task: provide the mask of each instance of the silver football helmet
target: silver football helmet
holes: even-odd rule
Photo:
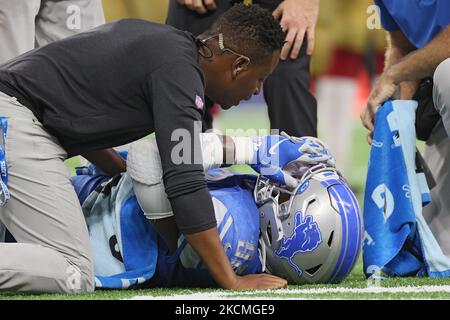
[[[260,224],[262,240],[262,254],[265,265],[269,272],[286,279],[292,284],[323,283],[339,283],[350,273],[359,257],[363,233],[363,225],[357,200],[338,171],[332,167],[322,164],[306,169],[297,188],[292,191],[281,188],[260,175],[253,193],[260,212]]]

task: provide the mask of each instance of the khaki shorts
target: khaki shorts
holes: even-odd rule
[[[67,154],[55,137],[49,134],[29,109],[20,104],[17,100],[0,92],[0,116],[7,117],[8,129],[5,145],[8,168],[8,187],[11,197],[4,207],[0,207],[0,220],[16,239],[18,243],[0,243],[0,290],[27,292],[53,292],[65,293],[94,291],[94,279],[90,245],[88,231],[78,198],[71,183],[69,170],[64,162]]]

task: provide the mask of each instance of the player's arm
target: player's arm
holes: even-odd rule
[[[334,167],[336,162],[321,141],[310,137],[301,137],[303,138],[291,137],[285,133],[281,133],[281,135],[277,135],[249,137],[223,136],[220,137],[221,151],[218,155],[225,165],[238,164],[248,164],[257,172],[272,180],[292,188],[297,186],[298,180],[293,177],[298,170],[287,172],[287,168],[299,168],[303,166],[310,166],[322,164]]]
[[[393,64],[385,70],[375,85],[369,97],[367,107],[360,116],[364,126],[372,132],[374,129],[374,115],[379,106],[388,99],[392,97],[397,90],[400,84],[409,81],[418,81],[424,78],[432,76],[435,70],[440,63],[450,57],[450,26],[448,26],[428,44],[424,47],[411,52],[398,61],[396,64]],[[410,94],[410,92],[404,92],[403,97]],[[369,137],[369,144],[371,140]]]
[[[442,31],[428,44],[422,48],[413,51],[407,55],[397,63],[391,66],[386,70],[394,83],[398,84],[405,81],[416,81],[433,75],[438,65],[445,60],[450,57],[450,24]]]
[[[83,154],[82,156],[95,165],[108,175],[113,176],[122,172],[126,172],[126,162],[114,149],[111,148],[107,149],[88,152]]]

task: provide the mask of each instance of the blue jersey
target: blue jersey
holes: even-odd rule
[[[143,283],[152,278],[156,270],[157,254],[157,234],[152,225],[145,217],[137,201],[133,191],[131,178],[127,174],[116,176],[112,178],[98,175],[83,175],[72,177],[72,183],[79,198],[88,195],[82,203],[82,208],[88,228],[93,259],[96,288],[126,288]]]
[[[401,30],[412,44],[417,48],[422,48],[427,44],[448,25],[450,24],[450,1],[446,0],[374,0],[380,9],[381,21],[384,28],[388,31],[392,31]]]
[[[111,179],[97,176],[85,175],[73,177],[72,181],[79,197],[85,197],[82,207],[87,221],[93,254],[96,287],[111,288],[126,288],[152,279],[152,284],[165,287],[212,287],[216,285],[201,260],[182,235],[178,242],[178,248],[174,254],[168,255],[168,250],[140,209],[133,191],[130,177],[126,174],[119,178]],[[262,269],[258,251],[259,231],[259,213],[252,195],[252,187],[256,177],[249,175],[238,175],[226,170],[213,170],[207,175],[208,185],[214,206],[220,239],[229,260],[235,272],[240,275],[255,273],[260,273]]]
[[[248,175],[236,175],[227,170],[210,170],[207,176],[208,185],[214,206],[220,239],[233,269],[236,274],[242,275],[258,273],[262,273],[262,266],[260,261],[258,249],[259,233],[259,211],[253,199],[252,189],[256,176]],[[205,265],[184,238],[180,237],[177,251],[172,255],[167,255],[168,250],[164,245],[160,245],[158,258],[156,284],[163,287],[212,287],[217,286],[207,270]]]

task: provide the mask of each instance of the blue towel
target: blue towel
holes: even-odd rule
[[[416,101],[388,101],[376,112],[374,138],[370,154],[364,205],[364,216],[365,234],[363,248],[363,259],[365,275],[369,277],[381,269],[383,274],[390,276],[415,276],[448,277],[450,273],[450,259],[444,255],[422,215],[422,206],[427,204],[431,200],[429,191],[423,172],[417,172],[416,161],[415,113],[417,106]]]

